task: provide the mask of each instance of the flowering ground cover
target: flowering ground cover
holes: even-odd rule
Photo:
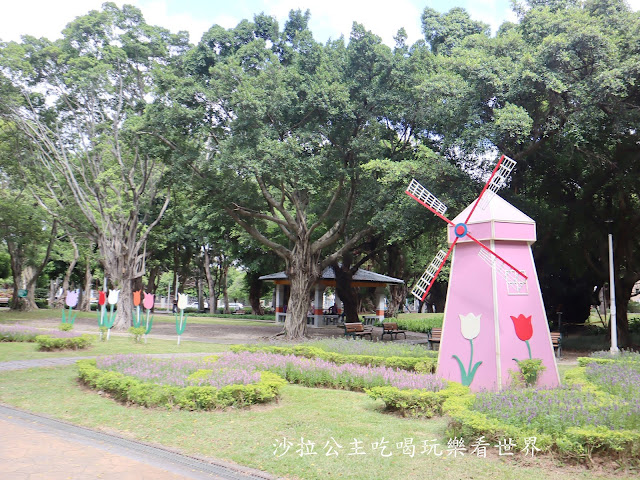
[[[424,345],[416,344],[390,343],[365,341],[361,339],[339,338],[328,338],[308,341],[303,344],[321,349],[325,351],[353,355],[366,355],[386,357],[437,357],[437,352],[427,349]]]
[[[35,342],[38,335],[47,335],[56,338],[70,338],[79,337],[80,335],[71,331],[49,330],[44,330],[26,326],[18,325],[6,325],[0,324],[0,342]]]
[[[547,450],[554,450],[568,456],[591,460],[594,454],[603,454],[627,464],[637,465],[640,454],[640,362],[635,360],[640,357],[627,356],[622,359],[580,359],[581,367],[568,371],[565,376],[565,386],[554,389],[516,389],[499,392],[483,392],[447,401],[442,408],[450,415],[461,432],[485,435],[489,439],[507,436],[521,439],[535,437],[539,440],[538,447]]]
[[[235,353],[231,352],[201,359],[154,359],[141,355],[123,355],[100,357],[97,361],[97,368],[105,370],[111,370],[147,382],[177,386],[202,385],[223,386],[234,380],[241,384],[248,384],[257,380],[261,371],[269,371],[277,374],[293,383],[298,383],[308,386],[341,388],[351,390],[361,390],[372,387],[388,385],[403,389],[414,389],[437,391],[446,387],[447,383],[431,374],[425,374],[384,367],[372,367],[355,364],[344,364],[340,365],[317,358],[306,358],[293,355],[281,355],[262,352],[251,352],[244,351]]]

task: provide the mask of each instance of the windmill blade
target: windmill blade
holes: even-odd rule
[[[497,261],[495,257],[483,249],[479,249],[478,256],[487,263],[490,267],[494,268],[499,275],[506,281],[508,293],[510,294],[528,295],[528,289],[526,279],[520,276],[521,272],[505,268],[505,264],[500,261]]]
[[[409,186],[405,192],[440,218],[453,225],[453,223],[447,218],[444,215],[448,207],[413,178]]]
[[[480,204],[480,208],[484,210],[488,205],[495,195],[497,191],[505,185],[507,180],[516,164],[515,161],[503,155],[497,166],[497,171],[495,169],[487,185],[486,193]]]
[[[506,180],[515,166],[516,162],[505,155],[502,155],[499,160],[490,177],[483,188],[472,209],[467,217],[465,223],[468,223],[473,213],[479,204],[481,204],[481,208],[485,209],[493,198],[495,194],[506,182]],[[484,195],[488,191],[487,196]]]
[[[525,280],[528,278],[524,273],[519,270],[502,257],[486,246],[479,241],[474,237],[471,234],[467,233],[467,237],[477,244],[486,252],[484,257],[480,255],[490,266],[495,266],[495,259],[497,259],[501,262],[506,265]],[[485,256],[490,254],[494,257],[487,257]],[[491,262],[487,261],[487,258],[491,260]]]
[[[458,238],[456,238],[447,252],[440,250],[436,255],[414,287],[411,292],[416,297],[421,301],[424,301],[429,292],[457,242]]]

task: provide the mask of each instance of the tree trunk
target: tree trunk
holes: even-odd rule
[[[129,329],[132,325],[133,297],[132,281],[129,279],[123,279],[118,283],[120,291],[117,306],[117,314],[115,324],[113,328],[116,330],[125,331]]]
[[[336,280],[336,293],[342,302],[345,316],[345,322],[350,323],[359,323],[357,290],[352,287],[351,285],[353,274],[350,268],[350,261],[345,258],[342,267],[337,263],[332,264],[331,266],[334,272]]]
[[[79,308],[83,311],[91,311],[91,295],[93,278],[90,257],[87,253],[86,258],[84,286],[84,294]]]
[[[230,314],[229,303],[227,285],[227,278],[229,266],[225,259],[222,269],[222,274],[221,285],[223,290],[224,312],[226,314]]]
[[[216,289],[216,277],[212,275],[211,268],[211,260],[208,249],[204,247],[204,263],[205,275],[207,282],[209,294],[209,314],[215,314],[217,306]]]
[[[48,304],[49,308],[53,308],[55,303],[55,296],[57,292],[59,285],[59,278],[54,279],[56,280],[51,280],[50,283],[49,293]]]
[[[64,308],[65,304],[66,294],[69,290],[70,278],[76,265],[79,258],[79,253],[77,245],[72,237],[69,237],[70,242],[72,245],[74,253],[73,259],[68,266],[63,279],[62,288],[62,293],[57,300],[55,306],[57,308]]]
[[[397,244],[392,244],[387,249],[387,274],[392,277],[397,278],[403,278],[405,269],[405,258],[399,245]],[[407,292],[407,288],[405,284],[389,286],[390,296],[390,300],[387,307],[389,317],[395,317],[400,306],[406,298]]]
[[[11,310],[29,311],[37,309],[34,292],[26,297],[20,298],[17,293],[23,286],[29,291],[30,275],[30,270],[36,270],[24,264],[25,260],[19,248],[12,242],[6,242],[10,256],[10,260],[13,282],[13,292],[10,306]]]
[[[636,281],[635,277],[629,276],[621,279],[617,279],[616,284],[616,318],[617,328],[618,346],[621,348],[629,348],[634,346],[630,334],[628,318],[628,306]]]
[[[264,315],[264,311],[260,303],[260,299],[262,294],[262,281],[258,279],[259,275],[255,273],[247,273],[246,280],[249,285],[249,301],[254,315]]]
[[[311,253],[310,242],[302,240],[295,245],[291,253],[291,258],[287,266],[287,275],[290,281],[290,294],[285,322],[285,335],[288,340],[297,340],[305,337],[307,325],[307,317],[310,295],[316,282],[320,276],[320,269],[318,261]]]

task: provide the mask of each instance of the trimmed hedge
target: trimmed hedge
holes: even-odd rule
[[[592,461],[592,454],[602,454],[617,458],[623,462],[637,462],[640,455],[640,432],[633,430],[612,430],[602,426],[571,427],[556,435],[543,433],[532,428],[510,425],[472,409],[475,399],[473,394],[451,396],[443,402],[442,413],[452,418],[449,425],[450,435],[473,437],[485,436],[486,441],[499,441],[505,438],[512,438],[519,448],[524,448],[524,438],[536,437],[536,447],[544,451],[556,451],[566,457]],[[616,401],[616,397],[604,392],[587,380],[584,368],[580,367],[566,372],[565,383],[595,394],[599,405],[607,405]]]
[[[181,387],[143,382],[134,378],[118,372],[97,369],[95,360],[81,360],[77,362],[79,378],[84,384],[92,388],[107,392],[119,401],[132,403],[147,407],[157,407],[176,408],[188,410],[212,410],[217,408],[236,407],[245,407],[253,404],[266,403],[277,398],[281,387],[286,385],[286,381],[272,372],[261,372],[261,380],[257,384],[245,385],[229,385],[219,389],[209,386],[195,386]]]
[[[399,412],[404,416],[419,416],[429,418],[443,413],[443,403],[449,398],[453,396],[463,396],[469,393],[469,388],[454,382],[449,382],[447,388],[434,392],[422,390],[401,390],[393,386],[375,387],[365,390],[368,395],[373,399],[381,399],[385,404],[385,409],[389,411]]]
[[[94,337],[86,334],[74,337],[64,338],[58,338],[47,335],[39,335],[35,337],[35,340],[38,345],[38,350],[43,351],[49,351],[65,349],[79,350],[89,347],[93,341]]]
[[[304,345],[290,346],[263,346],[237,345],[230,348],[235,353],[245,351],[253,353],[258,352],[262,352],[286,355],[292,355],[310,358],[319,358],[340,365],[350,363],[367,366],[383,366],[422,373],[434,373],[437,365],[437,359],[430,357],[386,357],[367,355],[348,355],[332,352],[328,352],[318,348]]]

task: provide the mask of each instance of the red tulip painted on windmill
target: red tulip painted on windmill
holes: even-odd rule
[[[532,357],[531,350],[529,342],[533,334],[532,319],[531,315],[527,317],[523,314],[520,314],[518,317],[510,316],[513,322],[516,334],[519,339],[525,342],[527,346],[530,360]]]

